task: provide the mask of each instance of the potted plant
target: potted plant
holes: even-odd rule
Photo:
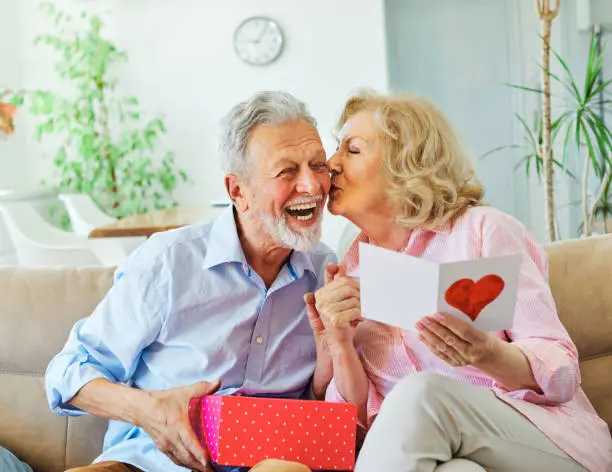
[[[179,183],[187,181],[187,175],[176,166],[174,153],[159,151],[159,138],[167,131],[162,117],[145,118],[136,97],[121,97],[117,91],[118,81],[114,73],[127,59],[127,54],[103,35],[103,23],[99,16],[83,13],[77,18],[57,9],[50,0],[40,5],[52,21],[56,32],[39,35],[34,41],[51,49],[57,56],[55,67],[58,74],[70,87],[71,93],[64,95],[52,90],[26,91],[15,96],[14,101],[24,102],[30,113],[37,117],[36,136],[40,141],[52,136],[54,145],[53,160],[56,172],[56,185],[60,191],[88,194],[108,214],[116,218],[177,205],[173,192]]]
[[[596,218],[601,218],[603,231],[607,231],[606,218],[612,216],[611,182],[612,178],[612,125],[608,125],[600,115],[600,110],[612,104],[609,94],[612,89],[612,80],[602,81],[603,61],[603,52],[598,46],[596,32],[592,31],[584,75],[583,86],[579,83],[563,58],[557,53],[553,51],[554,56],[562,71],[560,75],[555,74],[548,68],[543,68],[549,78],[558,84],[565,94],[564,106],[551,119],[550,130],[551,134],[550,151],[546,152],[543,147],[545,132],[545,127],[540,117],[537,134],[527,126],[525,120],[519,117],[526,132],[529,153],[518,164],[524,163],[527,171],[534,160],[538,176],[544,175],[547,180],[549,174],[544,164],[546,156],[549,156],[551,165],[562,169],[565,174],[575,179],[574,175],[567,171],[568,158],[575,156],[581,169],[581,195],[582,221],[579,228],[580,236],[589,236]],[[544,97],[548,95],[544,90],[514,85],[513,87],[529,92],[536,93]],[[554,146],[562,157],[558,160],[554,158]],[[503,146],[490,151],[488,155],[507,147]]]

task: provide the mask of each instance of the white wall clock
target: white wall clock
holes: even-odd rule
[[[276,60],[283,50],[284,40],[284,36],[279,24],[275,21],[266,17],[258,16],[248,18],[241,23],[236,29],[234,35],[234,48],[238,56],[244,61],[250,64],[259,66],[266,65]]]

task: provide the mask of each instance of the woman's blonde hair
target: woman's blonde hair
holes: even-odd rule
[[[471,206],[480,205],[483,197],[483,188],[475,178],[471,161],[461,145],[457,135],[450,123],[440,111],[427,100],[413,96],[384,96],[368,92],[362,92],[347,101],[338,125],[338,130],[356,114],[362,111],[371,111],[382,131],[384,173],[389,184],[388,199],[397,212],[397,223],[410,228],[440,229]]]

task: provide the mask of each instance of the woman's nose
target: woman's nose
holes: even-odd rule
[[[339,152],[337,152],[328,160],[327,164],[331,174],[333,176],[341,173],[341,166],[340,161]]]

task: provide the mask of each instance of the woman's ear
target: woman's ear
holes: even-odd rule
[[[237,210],[242,213],[246,212],[249,208],[247,199],[246,197],[244,185],[236,174],[227,174],[225,178],[225,184],[226,190],[232,202]]]

